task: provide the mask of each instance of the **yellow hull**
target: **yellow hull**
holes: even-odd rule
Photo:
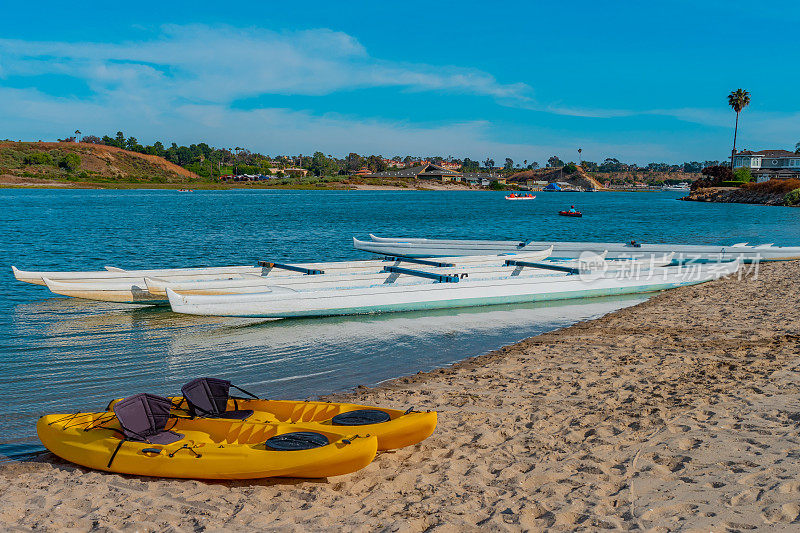
[[[312,430],[323,432],[329,431],[338,432],[347,431],[363,435],[368,434],[377,437],[379,450],[395,449],[417,444],[431,435],[437,426],[437,412],[405,412],[400,410],[354,404],[313,401],[266,400],[254,399],[235,400],[231,399],[228,403],[228,409],[249,409],[255,412],[246,422],[273,424],[300,424]],[[383,423],[355,426],[345,426],[335,425],[330,421],[335,415],[361,409],[374,409],[388,413],[392,420]],[[186,404],[182,397],[174,397],[170,398],[178,408],[172,412],[179,416],[186,416]],[[106,409],[110,410],[118,400],[113,400]]]
[[[184,435],[183,439],[168,445],[160,445],[121,440],[120,427],[112,412],[99,413],[59,414],[45,415],[37,422],[37,431],[40,439],[47,449],[63,459],[92,469],[128,474],[172,478],[215,479],[248,479],[270,477],[322,478],[352,473],[368,465],[377,453],[377,439],[373,436],[355,436],[361,430],[326,431],[301,425],[252,423],[248,422],[199,419],[176,419],[168,425],[168,429]],[[303,430],[316,431],[325,435],[331,444],[310,450],[288,451],[274,451],[265,446],[266,440],[276,435]],[[109,467],[110,459],[119,445],[119,449]]]

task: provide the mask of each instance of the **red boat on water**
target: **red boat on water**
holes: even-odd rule
[[[557,213],[562,216],[575,217],[582,217],[582,213],[581,212],[576,210],[574,206],[571,206],[570,210],[566,210],[560,211]]]
[[[536,198],[536,196],[534,195],[528,194],[524,195],[512,193],[509,195],[505,196],[506,201],[507,200],[532,200]]]

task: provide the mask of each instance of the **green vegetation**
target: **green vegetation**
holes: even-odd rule
[[[785,205],[790,206],[800,206],[800,188],[798,188],[793,190],[786,194],[784,198]]]
[[[750,168],[746,167],[738,167],[733,173],[736,181],[740,182],[747,183],[752,181],[753,177],[751,173]]]
[[[69,172],[74,172],[80,168],[81,160],[80,156],[74,153],[67,153],[59,162],[59,167],[63,168]]]
[[[22,159],[23,164],[28,165],[35,165],[39,164],[44,165],[53,165],[54,163],[53,159],[48,153],[44,152],[34,152],[29,154],[25,154]]]
[[[573,174],[577,172],[578,170],[577,166],[572,162],[569,163],[563,167],[563,170],[564,174]]]

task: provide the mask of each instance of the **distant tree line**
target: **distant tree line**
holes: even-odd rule
[[[150,145],[143,145],[133,136],[126,136],[119,130],[114,136],[105,135],[101,137],[88,134],[79,139],[83,142],[111,146],[135,152],[162,157],[171,162],[207,178],[213,178],[227,174],[267,174],[290,175],[293,168],[305,169],[317,176],[349,175],[365,167],[372,172],[380,172],[389,169],[386,159],[380,155],[363,155],[351,153],[341,159],[318,151],[310,155],[277,155],[273,157],[239,147],[219,148],[202,143],[183,146],[173,142],[168,148],[159,140]],[[504,158],[503,167],[495,167],[495,160],[489,157],[482,161],[436,156],[395,155],[388,161],[396,161],[406,166],[426,161],[436,164],[449,163],[457,166],[463,172],[498,172],[507,175],[524,170],[536,170],[540,168],[563,168],[567,174],[577,171],[578,164],[588,172],[615,173],[631,172],[645,174],[650,172],[663,174],[674,173],[700,173],[704,168],[721,165],[719,161],[696,161],[674,164],[653,162],[643,166],[632,163],[624,163],[615,158],[607,158],[600,163],[591,161],[565,162],[557,155],[550,156],[543,167],[536,161],[516,163],[509,157]],[[79,137],[68,137],[59,141],[74,141]],[[800,152],[800,142],[797,147]]]

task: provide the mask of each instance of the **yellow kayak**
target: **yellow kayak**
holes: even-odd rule
[[[44,415],[37,423],[38,436],[47,449],[63,459],[90,468],[118,473],[175,478],[216,479],[247,479],[269,477],[325,478],[354,472],[368,465],[377,453],[377,439],[358,428],[331,428],[327,432],[320,424],[313,428],[298,425],[201,418],[170,418],[165,430],[135,441],[127,438],[115,414],[108,411],[101,413],[56,414]]]
[[[437,424],[437,413],[432,411],[421,412],[392,409],[354,404],[313,401],[272,400],[258,399],[239,399],[229,398],[227,402],[227,411],[253,410],[252,414],[246,418],[246,422],[272,424],[301,424],[305,427],[324,432],[329,431],[335,432],[348,431],[362,435],[368,434],[377,437],[379,450],[395,449],[417,444],[431,435]],[[170,397],[173,404],[173,415],[186,416],[191,413],[184,397]],[[112,400],[108,407],[109,411],[120,400]],[[206,420],[222,420],[218,418],[210,418]]]

